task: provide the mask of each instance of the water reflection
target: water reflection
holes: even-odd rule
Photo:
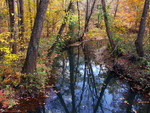
[[[119,80],[113,73],[108,71],[105,67],[104,62],[97,62],[94,52],[97,51],[101,52],[102,48],[104,48],[105,41],[103,42],[92,42],[84,44],[79,47],[70,47],[54,60],[51,78],[49,81],[49,86],[52,86],[46,88],[46,92],[43,97],[44,104],[38,104],[39,106],[36,111],[28,110],[27,113],[61,113],[137,113],[149,113],[150,109],[149,99],[138,94],[133,90],[127,82]]]
[[[126,113],[132,113],[138,111],[136,112],[143,113],[148,113],[150,105],[145,103],[144,104],[145,98],[144,98],[132,91],[130,85],[123,81],[121,81],[110,72],[108,72],[103,63],[101,64],[95,63],[95,55],[92,53],[99,50],[99,48],[103,47],[101,43],[99,47],[95,48],[88,43],[80,47],[71,47],[67,50],[59,57],[55,60],[53,66],[55,71],[53,73],[56,78],[57,78],[55,84],[55,90],[59,91],[56,95],[56,99],[52,102],[47,99],[45,107],[47,113],[49,110],[49,106],[52,111],[54,112],[67,113],[116,113],[114,112],[121,113],[119,112]],[[94,44],[98,45],[98,43],[91,43],[92,45]],[[56,101],[55,107],[53,106]]]

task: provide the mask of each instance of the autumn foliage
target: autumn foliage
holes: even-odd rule
[[[22,74],[21,71],[27,54],[27,50],[29,43],[34,24],[35,18],[38,10],[37,3],[33,0],[23,0],[24,18],[22,25],[20,25],[21,18],[19,10],[18,0],[14,0],[15,2],[15,12],[10,14],[8,2],[10,0],[1,0],[0,5],[0,107],[6,108],[7,107],[14,104],[16,99],[15,95],[11,96],[11,93],[14,93],[16,89],[20,89],[23,94],[27,96],[35,89],[40,90],[45,84],[47,76],[51,66],[50,62],[59,54],[60,50],[68,44],[78,40],[78,39],[84,32],[86,20],[85,19],[85,10],[86,4],[84,0],[72,0],[73,5],[75,9],[67,12],[67,8],[70,2],[69,0],[49,0],[48,8],[47,9],[40,40],[39,42],[38,53],[37,68],[35,74],[31,75]],[[124,55],[131,53],[136,54],[134,42],[137,37],[137,33],[139,32],[139,28],[144,5],[145,0],[119,0],[109,1],[104,0],[106,1],[106,7],[108,19],[114,42],[120,53]],[[89,31],[84,35],[83,39],[99,38],[103,37],[107,37],[105,29],[104,19],[102,10],[101,3],[97,1],[88,25]],[[149,10],[147,17],[143,44],[146,55],[145,58],[148,63],[146,64],[147,72],[150,72],[149,67],[150,49],[150,12]],[[56,47],[57,54],[55,54],[51,57],[47,57],[48,49],[59,39],[55,38],[59,35],[60,28],[63,23],[67,23],[63,30],[59,42]],[[16,25],[14,27],[16,35],[16,39],[10,37],[14,32],[11,31],[11,27],[10,16],[16,16],[14,21]],[[14,44],[16,47],[16,52],[13,52],[13,48]],[[91,11],[92,1],[89,6],[89,12]],[[22,37],[21,34],[21,30],[22,26],[24,28]],[[80,7],[77,7],[77,2],[78,2]],[[26,92],[22,90],[30,90]],[[109,43],[108,45],[108,51],[109,49]],[[114,16],[115,12],[117,14]],[[66,20],[65,15],[67,18]]]

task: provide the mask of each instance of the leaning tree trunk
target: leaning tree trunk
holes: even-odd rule
[[[136,50],[139,57],[143,57],[144,56],[143,43],[143,38],[145,30],[146,19],[148,10],[149,8],[149,4],[150,0],[145,0],[145,4],[143,10],[143,12],[140,24],[138,36],[135,42]]]
[[[118,10],[119,2],[118,4],[119,0],[117,0],[117,4],[115,9],[114,18],[115,18]]]
[[[113,39],[112,40],[112,35],[110,29],[107,15],[106,7],[105,0],[101,0],[103,12],[104,14],[104,18],[106,29],[107,35],[109,39],[110,44],[113,52],[114,48],[115,50],[115,45]]]
[[[68,7],[67,12],[65,16],[62,24],[59,30],[58,34],[56,38],[57,40],[56,41],[51,47],[48,51],[48,56],[50,57],[55,50],[57,43],[59,43],[59,41],[61,38],[61,36],[66,25],[66,23],[68,19],[68,13],[72,7],[73,3],[72,0],[71,0]]]
[[[16,38],[17,33],[16,26],[17,28],[16,21],[16,15],[15,4],[15,0],[8,0],[9,9],[10,23],[10,27],[11,31],[10,29],[11,35],[11,39],[15,40],[14,41],[14,42],[10,44],[12,49],[12,53],[15,53],[13,54],[17,53],[17,47],[16,43],[17,45],[16,40],[17,36]]]
[[[33,74],[36,69],[37,58],[39,43],[42,30],[43,24],[45,17],[46,12],[49,0],[41,0],[39,4],[38,11],[36,15],[36,16],[33,29],[32,32],[31,37],[28,48],[26,59],[24,65],[22,69],[22,73],[24,73],[29,74],[29,73]]]

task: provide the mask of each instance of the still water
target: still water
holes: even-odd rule
[[[55,58],[52,66],[53,68],[51,72],[51,78],[55,78],[48,81],[50,85],[46,87],[46,91],[44,95],[42,101],[42,105],[39,101],[39,106],[32,110],[26,110],[26,112],[31,113],[150,113],[150,107],[149,100],[146,96],[142,96],[142,95],[135,92],[127,82],[123,80],[119,80],[116,76],[105,67],[105,63],[103,61],[97,60],[97,56],[94,52],[103,52],[102,48],[105,48],[105,40],[103,41],[94,41],[85,43],[82,45],[74,47],[70,47],[64,51],[56,58]]]

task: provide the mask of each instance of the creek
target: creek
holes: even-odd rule
[[[107,40],[103,40],[101,41],[93,41],[87,42],[79,46],[72,46],[60,53],[60,55],[54,59],[52,66],[51,77],[48,81],[49,85],[46,86],[46,91],[43,96],[42,101],[35,103],[39,105],[35,106],[34,104],[31,100],[30,104],[33,104],[31,109],[28,110],[29,107],[25,107],[27,113],[150,113],[150,108],[149,99],[143,95],[138,93],[133,90],[129,83],[124,80],[120,80],[114,73],[109,71],[105,65],[105,62],[100,60],[99,56],[95,53],[103,54],[106,47]],[[28,103],[23,105],[28,106]]]

